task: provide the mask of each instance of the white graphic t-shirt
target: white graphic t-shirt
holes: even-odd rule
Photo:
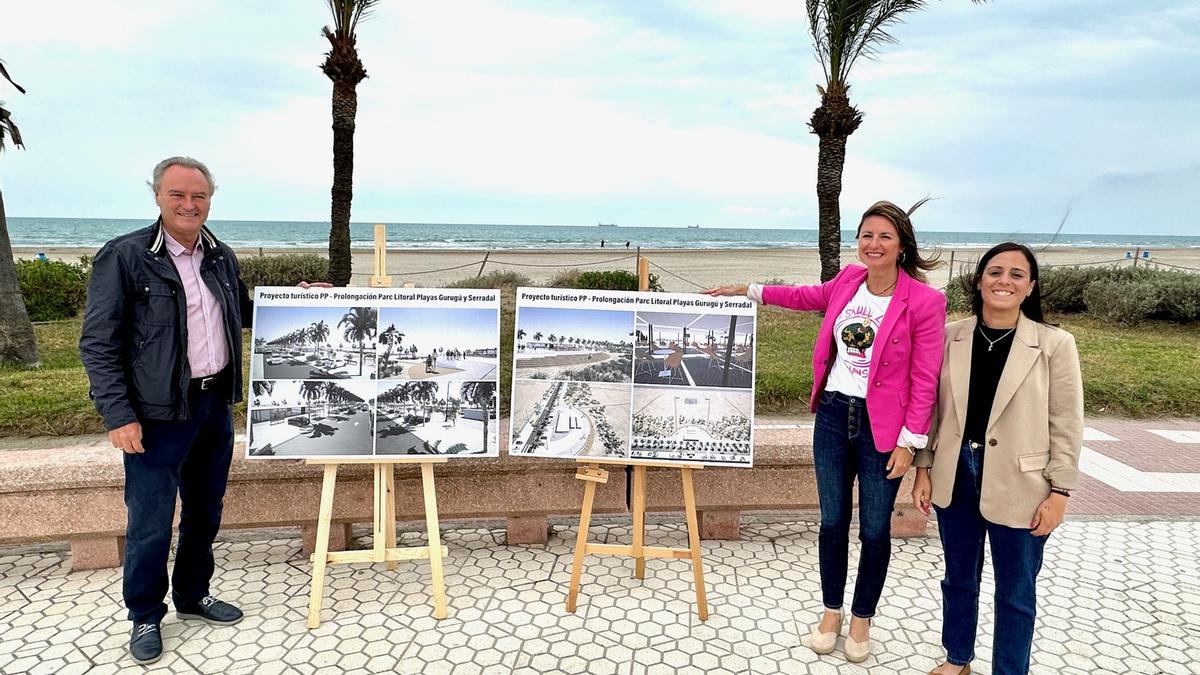
[[[837,349],[837,357],[831,367],[825,389],[861,398],[866,397],[872,351],[878,332],[892,296],[879,297],[869,293],[865,281],[858,289],[853,297],[837,317],[834,326],[834,339]]]

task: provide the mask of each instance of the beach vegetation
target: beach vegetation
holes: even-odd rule
[[[308,253],[264,256],[247,256],[238,260],[242,280],[251,291],[258,286],[295,286],[302,282],[330,281],[329,262],[325,256]]]
[[[55,260],[23,259],[16,261],[16,272],[24,304],[31,321],[52,321],[74,317],[84,308],[90,267],[90,258],[83,256],[78,264]]]
[[[0,193],[0,363],[17,363],[27,367],[36,367],[40,362],[34,330],[22,297],[8,231],[2,191]],[[9,112],[0,100],[0,153],[10,144],[14,147],[23,148],[23,140],[19,129]],[[2,62],[0,62],[0,77],[22,94],[26,91],[12,80]]]
[[[1063,314],[1085,314],[1105,322],[1126,325],[1133,325],[1152,320],[1188,323],[1200,321],[1200,275],[1185,272],[1141,267],[1098,266],[1094,267],[1054,267],[1041,270],[1039,282],[1042,290],[1042,307],[1047,312]],[[970,308],[969,273],[964,272],[948,284],[946,291],[948,309],[953,312],[968,312]]]
[[[582,271],[576,268],[567,268],[559,272],[545,284],[547,287],[598,290],[638,291],[638,276],[634,273],[627,270],[594,270]],[[651,273],[649,277],[649,291],[664,291],[659,279],[659,275]]]
[[[840,197],[847,139],[862,124],[863,114],[849,102],[850,73],[859,57],[873,57],[882,46],[897,42],[889,30],[903,20],[903,15],[924,8],[925,0],[807,0],[806,5],[814,51],[824,75],[824,83],[817,86],[821,102],[809,119],[810,130],[819,137],[817,175],[818,219],[818,247],[821,263],[821,281],[828,281],[840,270],[841,241]]]
[[[505,289],[515,290],[519,286],[534,286],[533,281],[525,274],[511,270],[494,270],[476,277],[469,277],[446,284],[446,288]]]
[[[353,182],[355,120],[357,109],[357,85],[368,76],[357,50],[357,28],[360,21],[368,16],[379,0],[326,0],[333,18],[333,27],[323,27],[322,33],[331,45],[320,68],[332,82],[333,174],[331,196],[331,225],[329,242],[330,280],[336,286],[347,286],[351,278],[350,225]]]

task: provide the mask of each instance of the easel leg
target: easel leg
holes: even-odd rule
[[[394,465],[383,465],[385,473],[384,480],[384,524],[385,532],[384,543],[387,550],[397,548],[396,535],[396,523]],[[387,563],[387,569],[394,572],[397,568],[397,562],[389,559]]]
[[[592,481],[585,481],[585,489],[575,550],[571,577],[566,607],[567,612],[575,613],[584,557],[586,553],[588,533],[596,487],[596,483]]]
[[[328,546],[337,468],[336,464],[325,464],[316,538],[314,549],[314,559],[310,594],[308,626],[311,630],[319,626],[325,576],[328,554]]]
[[[708,609],[703,574],[703,566],[701,553],[698,521],[693,487],[692,470],[688,468],[682,468],[682,481],[688,530],[688,536],[694,575],[695,591],[698,609],[698,616],[702,622],[708,619]]]
[[[645,559],[643,552],[645,529],[645,507],[646,467],[641,465],[633,466],[633,480],[632,484],[633,492],[631,501],[633,510],[632,517],[632,554],[635,559],[635,578],[640,579],[645,579]]]
[[[386,508],[385,501],[386,486],[384,477],[385,471],[385,464],[374,464],[373,517],[373,553],[375,562],[384,562],[386,558],[385,548],[386,544],[386,534],[384,525]]]
[[[433,614],[434,618],[441,619],[446,618],[447,614],[443,569],[442,549],[438,519],[438,511],[433,470],[433,464],[422,462],[421,466],[427,529],[428,547],[431,570],[431,578],[433,589],[434,610]]]

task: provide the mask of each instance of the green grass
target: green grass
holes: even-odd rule
[[[1151,322],[1135,328],[1118,327],[1077,315],[1059,315],[1050,319],[1076,335],[1082,362],[1087,414],[1131,417],[1200,416],[1200,351],[1200,326]],[[78,354],[79,320],[71,320],[34,326],[44,366],[35,370],[0,365],[0,437],[97,433],[105,431],[87,395],[87,382]],[[820,321],[818,315],[765,308],[759,312],[756,407],[759,412],[790,413],[806,411],[811,382],[811,352]],[[515,299],[511,290],[502,291],[500,390],[502,414],[508,414]],[[237,430],[243,429],[245,408],[243,403],[235,409]],[[244,355],[248,355],[250,334],[245,332]]]

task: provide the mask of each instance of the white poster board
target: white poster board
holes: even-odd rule
[[[497,290],[459,289],[401,289],[258,287],[255,292],[247,418],[247,457],[253,459],[284,458],[326,458],[405,455],[498,456],[499,322],[500,298]]]
[[[519,288],[517,294],[512,390],[510,454],[545,457],[602,458],[660,462],[676,461],[716,466],[750,467],[753,463],[753,438],[756,305],[749,299],[688,294]]]

